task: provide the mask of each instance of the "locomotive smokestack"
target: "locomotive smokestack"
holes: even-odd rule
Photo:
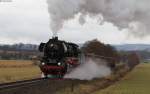
[[[54,37],[52,37],[52,39],[57,41],[58,39],[58,37],[56,36]]]

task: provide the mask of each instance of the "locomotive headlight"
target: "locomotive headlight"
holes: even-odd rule
[[[61,64],[60,62],[57,63],[59,67]]]
[[[45,65],[44,61],[43,63],[42,61],[42,65]]]

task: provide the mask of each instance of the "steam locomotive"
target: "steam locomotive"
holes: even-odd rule
[[[78,66],[79,64],[80,66],[79,57],[78,59],[80,52],[78,45],[77,45],[73,43],[66,42],[64,41],[58,40],[58,37],[54,37],[51,39],[46,43],[41,43],[39,47],[39,51],[44,53],[43,54],[43,55],[40,61],[41,62],[40,67],[41,71],[42,71],[45,78],[61,78],[68,72],[72,69]]]

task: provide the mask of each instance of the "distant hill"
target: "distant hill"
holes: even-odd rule
[[[150,61],[150,45],[146,44],[125,44],[123,45],[111,45],[114,47],[119,51],[123,51],[128,52],[136,51],[136,54],[137,52],[143,61],[148,60]]]
[[[149,51],[150,53],[150,43],[149,45],[147,44],[130,44],[116,45],[112,45],[114,44],[110,45],[114,47],[119,51]],[[0,50],[25,50],[29,51],[34,50],[38,50],[38,45],[32,44],[26,44],[21,43],[17,44],[9,45],[4,45],[0,44]],[[78,44],[80,48],[81,46],[82,48],[83,44]]]
[[[150,52],[150,43],[149,45],[147,44],[130,44],[116,45],[112,45],[114,44],[110,45],[114,47],[119,51],[146,51]],[[4,45],[0,44],[0,50],[22,50],[27,51],[25,50],[30,51],[37,51],[38,49],[38,45],[32,44],[26,44],[21,43],[17,44],[9,45]],[[78,44],[80,48],[81,46],[82,48],[83,44]]]
[[[30,57],[35,56],[38,54],[39,54],[39,53],[38,49],[39,45],[31,44],[26,44],[21,43],[17,44],[9,45],[4,45],[0,44],[0,59],[21,59],[19,58],[24,59],[30,59]],[[124,44],[122,45],[110,45],[112,46],[118,50],[119,51],[130,52],[135,51],[139,54],[142,59],[146,60],[150,60],[150,45],[146,44]],[[80,48],[81,46],[82,48],[83,44],[78,44]]]
[[[13,51],[37,51],[38,49],[38,45],[32,44],[26,44],[20,43],[18,44],[8,45],[4,44],[6,45],[1,44],[0,46],[0,50]]]
[[[149,51],[150,53],[150,44],[125,44],[121,45],[111,45],[114,46],[117,50],[122,51]]]

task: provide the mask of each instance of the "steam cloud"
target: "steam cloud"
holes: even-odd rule
[[[103,61],[102,61],[97,62],[91,59],[89,59],[89,60],[75,69],[70,72],[72,73],[66,74],[64,78],[71,78],[83,80],[92,80],[94,78],[99,78],[104,77],[110,75],[111,71],[110,68],[109,68],[105,65],[103,64],[99,65],[100,62],[103,63],[105,62]]]
[[[50,25],[55,36],[59,30],[63,27],[63,23],[68,20],[73,19],[76,15],[80,14],[79,21],[82,24],[86,23],[86,19],[85,19],[87,15],[91,17],[97,17],[97,15],[100,19],[100,22],[108,22],[112,23],[120,29],[126,29],[135,35],[138,36],[142,37],[144,35],[150,34],[150,32],[148,31],[150,28],[150,10],[149,3],[150,5],[150,0],[47,0],[49,13],[50,13],[51,20],[51,24]]]

